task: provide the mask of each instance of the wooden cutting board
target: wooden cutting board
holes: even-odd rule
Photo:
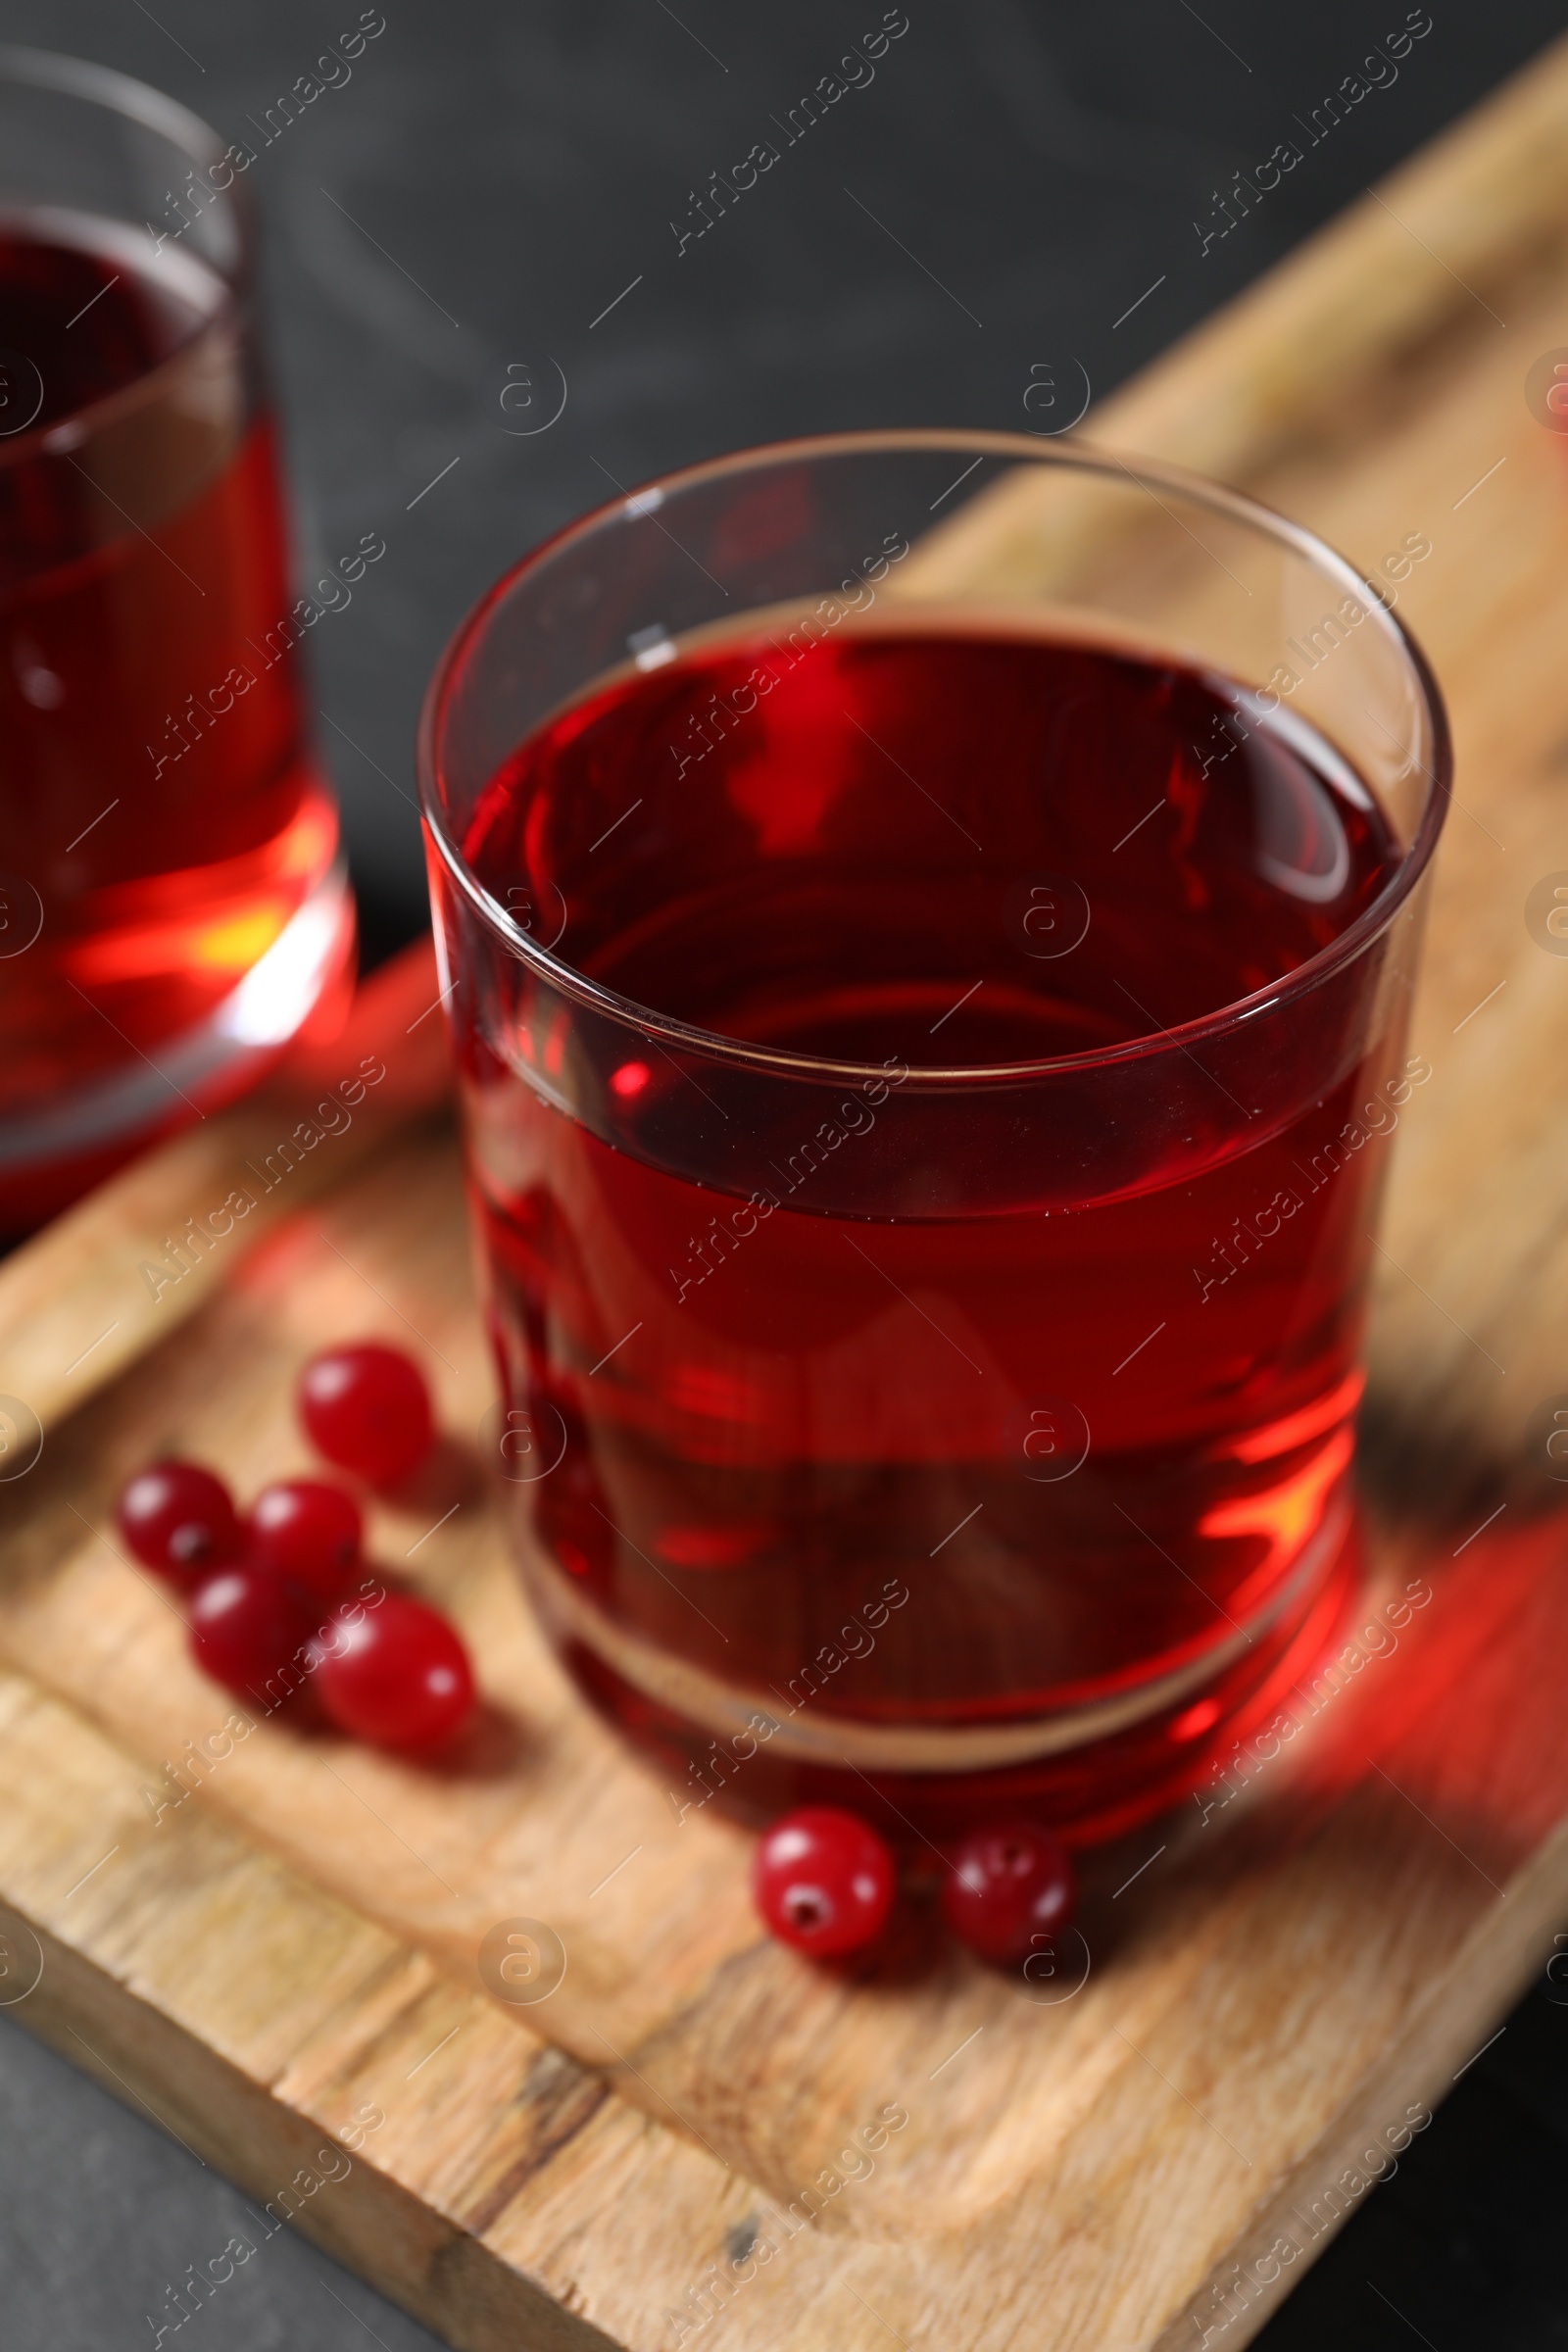
[[[477,1459],[491,1391],[472,1301],[455,1143],[437,1105],[435,980],[417,953],[366,992],[352,1036],[253,1103],[142,1162],[0,1270],[0,1465],[38,1458],[0,1485],[0,2003],[300,2227],[461,2346],[918,2346],[1155,2347],[1244,2342],[1429,2115],[1568,1920],[1568,1759],[1558,1730],[1568,1658],[1568,1537],[1544,1442],[1568,1368],[1568,1243],[1557,1208],[1568,1151],[1568,964],[1526,919],[1531,890],[1568,864],[1568,450],[1526,406],[1527,370],[1568,338],[1568,50],[1559,49],[1104,409],[1098,437],[1217,471],[1302,516],[1369,566],[1412,532],[1432,545],[1399,593],[1451,699],[1461,797],[1442,856],[1416,1040],[1435,1067],[1399,1137],[1374,1351],[1369,1585],[1338,1664],[1181,1814],[1093,1860],[1080,1930],[1034,1986],[1001,1981],[922,1930],[861,1971],[816,1972],[758,1936],[744,1893],[745,1838],[708,1813],[677,1809],[574,1700],[529,1624]],[[323,1334],[377,1332],[416,1348],[432,1376],[449,1443],[417,1497],[373,1516],[375,1553],[456,1614],[478,1658],[487,1704],[472,1740],[438,1773],[261,1723],[237,1737],[227,1704],[189,1665],[169,1596],[118,1555],[109,1532],[114,1489],[161,1446],[213,1459],[244,1490],[304,1461],[287,1407],[294,1371]],[[367,1058],[384,1067],[355,1114],[157,1298],[138,1270]],[[495,1965],[512,1933],[565,1958],[549,1997],[518,2004]],[[1027,528],[996,514],[987,562],[1027,565]]]

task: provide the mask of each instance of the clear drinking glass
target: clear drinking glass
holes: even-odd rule
[[[0,50],[0,984],[7,1051],[0,1076],[0,1233],[32,1226],[155,1134],[251,1083],[319,1006],[322,1021],[351,984],[355,926],[333,806],[309,743],[297,643],[323,609],[352,592],[323,580],[320,599],[296,597],[290,582],[274,423],[258,371],[252,288],[253,242],[242,175],[251,160],[168,98],[116,73],[37,51]]]
[[[491,1435],[521,1515],[520,1555],[539,1611],[583,1690],[671,1775],[676,1808],[716,1800],[753,1816],[812,1796],[929,1826],[1017,1803],[1090,1838],[1168,1801],[1307,1669],[1331,1637],[1356,1573],[1350,1469],[1370,1231],[1392,1133],[1429,1067],[1403,1051],[1421,890],[1447,798],[1448,743],[1436,688],[1384,595],[1310,534],[1225,488],[1070,444],[963,432],[894,432],[782,445],[698,466],[605,506],[520,562],[465,622],[429,689],[419,746],[432,889],[502,1399]]]

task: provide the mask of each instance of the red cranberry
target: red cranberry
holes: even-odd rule
[[[883,1839],[858,1816],[831,1806],[806,1806],[782,1817],[760,1838],[754,1865],[754,1896],[763,1922],[777,1938],[815,1957],[842,1954],[869,1943],[883,1930],[891,1907],[895,1885],[893,1859]]]
[[[434,1433],[428,1390],[417,1366],[403,1351],[380,1344],[368,1343],[330,1349],[313,1357],[302,1375],[299,1403],[302,1421],[312,1442],[328,1460],[379,1487],[412,1473],[427,1452]]]
[[[342,1489],[317,1480],[278,1481],[262,1490],[250,1507],[245,1524],[247,1556],[253,1563],[291,1578],[327,1602],[338,1601],[361,1555],[364,1518],[355,1499]]]
[[[389,1592],[376,1605],[334,1617],[316,1649],[315,1683],[322,1710],[340,1729],[366,1740],[395,1746],[429,1747],[455,1733],[470,1711],[474,1695],[472,1673],[464,1643],[445,1618],[420,1601]]]
[[[240,1529],[228,1490],[217,1476],[196,1464],[172,1459],[159,1462],[136,1474],[122,1491],[118,1506],[119,1529],[137,1559],[188,1586],[240,1549]]]
[[[1019,1818],[978,1828],[962,1839],[943,1887],[943,1908],[953,1932],[982,1958],[1004,1967],[1026,1959],[1036,1937],[1066,1925],[1074,1901],[1074,1877],[1068,1854],[1056,1839],[1037,1824]]]
[[[309,1594],[264,1567],[238,1563],[210,1576],[199,1586],[189,1614],[191,1652],[204,1671],[237,1694],[254,1698],[264,1709],[279,1705],[306,1677],[305,1651],[318,1619]]]

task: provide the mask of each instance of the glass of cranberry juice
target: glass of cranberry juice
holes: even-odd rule
[[[0,51],[0,1234],[32,1226],[160,1130],[206,1110],[255,1079],[313,1014],[324,1024],[352,979],[354,914],[340,860],[336,812],[310,749],[297,646],[315,600],[296,600],[289,578],[274,424],[258,377],[244,157],[172,101],[115,73],[35,51]],[[323,601],[347,600],[334,579]]]
[[[525,1522],[520,1550],[538,1609],[583,1691],[664,1768],[676,1812],[711,1801],[756,1817],[804,1797],[836,1799],[925,1831],[1017,1802],[1081,1839],[1106,1836],[1171,1800],[1316,1661],[1356,1575],[1350,1471],[1370,1233],[1394,1129],[1430,1068],[1404,1043],[1421,893],[1448,791],[1446,723],[1427,666],[1378,593],[1311,535],[1226,489],[1054,441],[950,432],[838,436],[714,462],[616,500],[525,558],[460,629],[426,699],[420,757],[433,892],[502,1401],[487,1432]]]

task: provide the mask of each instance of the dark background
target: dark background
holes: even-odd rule
[[[695,189],[741,159],[858,38],[883,21],[881,0],[769,7],[704,0],[378,0],[386,22],[351,72],[261,151],[246,177],[264,216],[270,351],[287,426],[303,574],[374,529],[389,552],[312,638],[326,756],[343,807],[370,957],[386,953],[425,920],[410,747],[422,685],[443,643],[475,596],[533,541],[611,493],[671,466],[776,435],[895,423],[1024,428],[1057,420],[1023,402],[1047,367],[1064,386],[1077,360],[1100,397],[1476,100],[1565,25],[1553,0],[1431,0],[1432,32],[1231,236],[1200,252],[1217,185],[1255,165],[1406,16],[1402,0],[1321,0],[1309,11],[1250,0],[1102,0],[1091,9],[1028,0],[907,0],[909,30],[709,235],[676,252]],[[1258,2339],[1273,2352],[1540,2347],[1568,2339],[1561,2249],[1568,2185],[1568,2009],[1539,1988]],[[91,2352],[148,2342],[166,2285],[237,2223],[241,2200],[143,2116],[124,2110],[0,2017],[0,2341],[8,2352]],[[10,0],[3,35],[104,61],[169,89],[237,140],[359,16],[361,1]],[[281,2235],[193,2326],[221,2352],[365,2345],[406,2352],[434,2340],[302,2241]]]

